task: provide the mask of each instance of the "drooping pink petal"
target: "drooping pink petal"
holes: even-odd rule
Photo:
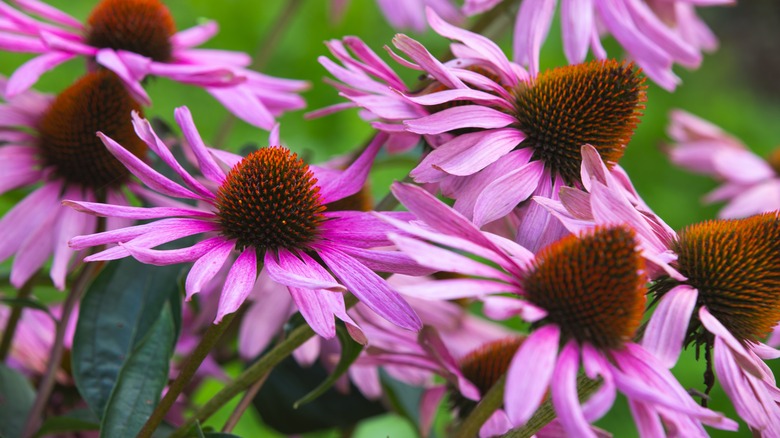
[[[284,322],[294,313],[294,306],[289,293],[287,287],[273,281],[268,277],[267,270],[263,269],[260,273],[256,284],[250,298],[254,300],[244,315],[244,322],[240,326],[238,338],[239,346],[238,350],[242,358],[249,360],[258,356],[269,344],[274,337],[281,333]]]
[[[447,389],[445,385],[438,385],[424,390],[420,400],[419,415],[420,415],[419,432],[422,437],[427,437],[432,426],[440,403],[446,393]]]
[[[287,286],[311,289],[326,289],[335,292],[341,292],[346,291],[346,287],[339,283],[322,268],[318,263],[302,252],[292,252],[286,249],[281,248],[276,251],[267,251],[264,258],[265,266],[271,279]]]
[[[484,168],[512,150],[525,139],[525,135],[519,130],[512,128],[502,128],[481,132],[463,134],[438,147],[426,156],[410,175],[420,182],[435,182],[437,174],[431,172],[431,168],[452,175],[465,176],[470,175]]]
[[[672,368],[677,361],[683,345],[683,341],[686,334],[692,313],[696,304],[698,293],[696,289],[686,285],[679,285],[665,294],[656,308],[646,328],[641,344],[658,359],[661,364],[668,368]]]
[[[589,423],[585,418],[578,398],[577,385],[577,373],[579,369],[579,349],[577,345],[577,341],[572,339],[565,345],[558,358],[551,381],[551,394],[552,402],[561,424],[568,435],[573,436],[595,438],[596,434],[592,430]]]
[[[172,45],[175,47],[192,47],[200,45],[211,39],[219,30],[218,22],[210,20],[196,26],[180,31],[173,35],[170,40]]]
[[[132,94],[133,98],[143,105],[147,106],[151,105],[151,100],[140,82],[146,76],[148,68],[141,68],[136,65],[129,67],[114,49],[106,48],[98,51],[95,57],[96,62],[114,72],[125,84],[127,89]],[[138,58],[146,59],[149,62],[148,58],[137,55]]]
[[[481,299],[484,304],[483,310],[486,316],[498,320],[505,320],[515,316],[518,316],[525,321],[530,322],[536,322],[547,316],[547,311],[522,299],[505,296],[488,296]]]
[[[185,283],[185,291],[186,293],[185,300],[190,300],[193,295],[200,292],[205,285],[218,273],[234,249],[235,243],[226,239],[222,244],[214,248],[209,252],[204,255],[194,263],[187,276]]]
[[[183,248],[170,250],[156,250],[130,244],[124,244],[120,243],[119,245],[128,251],[130,255],[142,263],[160,266],[191,262],[200,259],[206,254],[221,246],[225,240],[222,236],[214,237],[198,242],[191,246]]]
[[[323,198],[323,202],[326,203],[345,198],[360,191],[364,184],[377,154],[382,145],[387,139],[387,134],[383,132],[378,132],[363,152],[345,171],[341,172],[335,178],[319,179],[317,184],[320,188],[320,192]],[[311,168],[317,178],[316,167],[312,166]]]
[[[527,65],[532,76],[538,75],[539,70],[539,55],[542,43],[545,40],[551,24],[557,0],[524,0],[520,6],[515,24],[514,31],[513,58],[517,63]]]
[[[590,36],[593,30],[594,25],[593,12],[593,0],[562,0],[561,7],[561,16],[564,51],[569,64],[578,64],[583,62],[586,58],[590,41]]]
[[[319,243],[316,248],[317,252],[326,264],[353,295],[379,315],[391,322],[403,328],[416,331],[422,327],[421,321],[409,304],[379,276],[351,257],[334,247]]]
[[[272,128],[275,123],[275,119],[267,107],[258,99],[254,95],[244,84],[232,87],[208,87],[204,89],[215,98],[232,113],[241,119],[253,125],[267,130]]]
[[[474,222],[476,226],[481,226],[505,216],[515,208],[521,202],[527,199],[536,189],[544,170],[544,163],[538,160],[533,161],[522,167],[514,170],[495,180],[484,189],[477,200],[474,209]]]
[[[244,302],[251,291],[257,279],[257,258],[255,248],[248,248],[241,253],[232,266],[228,274],[220,297],[217,314],[214,323],[217,324],[222,321],[223,317],[228,314],[235,312]]]
[[[550,384],[558,355],[558,349],[560,334],[560,329],[554,325],[546,325],[531,333],[521,345],[512,360],[507,372],[506,387],[513,390],[505,391],[504,400],[506,413],[515,425],[523,425],[528,421],[544,399]]]
[[[53,249],[54,255],[50,274],[54,284],[59,290],[64,290],[65,286],[65,280],[74,250],[69,247],[67,243],[72,238],[78,235],[95,231],[96,219],[92,217],[83,215],[72,209],[66,208],[59,208],[57,212],[59,218],[56,225]],[[68,187],[63,195],[67,197],[75,197],[80,196],[80,190],[75,188]]]
[[[112,217],[118,217],[142,220],[174,217],[178,216],[191,217],[199,217],[203,218],[214,217],[214,213],[190,208],[162,207],[136,207],[124,205],[117,205],[69,200],[67,193],[62,204],[76,211],[97,216]]]
[[[54,250],[55,237],[51,231],[56,227],[58,215],[56,214],[58,207],[56,203],[46,205],[46,210],[42,212],[44,219],[36,228],[31,229],[30,233],[25,235],[16,253],[11,269],[10,282],[14,287],[19,288],[23,286],[47,260]]]
[[[315,289],[289,287],[289,292],[299,311],[308,324],[318,335],[326,339],[330,339],[334,337],[336,332],[335,322],[332,310],[330,310],[329,295],[337,295],[332,292]]]
[[[58,197],[63,185],[56,183],[49,183],[36,190],[15,205],[0,221],[0,227],[5,235],[0,241],[0,260],[4,260],[16,252],[28,236],[36,230],[45,219],[51,216],[52,207],[59,202]]]
[[[750,354],[745,348],[740,341],[735,338],[722,323],[713,316],[705,306],[701,306],[698,313],[699,319],[704,327],[718,338],[722,339],[725,345],[729,347],[734,358],[743,369],[754,376],[760,378],[762,374],[761,370],[753,361]]]
[[[465,278],[467,279],[453,279],[430,281],[422,283],[397,286],[397,289],[404,295],[430,300],[448,300],[465,298],[480,297],[488,295],[509,292],[514,292],[513,287],[505,283],[488,280]]]

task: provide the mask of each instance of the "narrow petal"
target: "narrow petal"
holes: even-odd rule
[[[218,324],[225,315],[235,312],[244,302],[251,291],[257,279],[257,258],[255,248],[249,248],[241,253],[232,266],[228,274],[220,297],[217,314],[214,323]]]
[[[507,373],[506,387],[513,390],[505,391],[504,400],[507,414],[515,425],[524,425],[531,417],[544,399],[550,384],[558,355],[558,349],[560,334],[560,329],[554,325],[547,325],[533,332],[529,336],[522,344],[512,360]]]
[[[98,136],[113,155],[128,168],[128,170],[141,180],[145,184],[152,189],[169,196],[192,199],[203,199],[191,191],[174,182],[153,169],[147,164],[112,139],[101,132],[98,132]]]
[[[75,57],[73,54],[58,52],[49,52],[41,55],[32,59],[16,69],[9,79],[5,89],[5,95],[7,100],[26,91],[34,84],[35,84],[42,74],[53,69],[57,66]]]
[[[745,348],[740,341],[735,338],[722,323],[713,316],[705,306],[700,306],[698,314],[699,318],[702,324],[709,331],[717,337],[722,339],[725,345],[729,347],[735,360],[743,369],[757,378],[761,378],[762,374],[761,369],[755,364],[751,354]]]
[[[326,264],[348,289],[356,297],[379,315],[391,322],[403,328],[415,331],[419,330],[422,326],[420,319],[409,305],[397,292],[390,288],[386,281],[348,255],[331,246],[320,245],[317,252]]]
[[[224,241],[221,245],[217,246],[197,260],[193,265],[185,281],[185,289],[186,293],[185,300],[190,300],[193,295],[200,292],[205,285],[218,273],[232,252],[235,245],[234,241]]]
[[[221,236],[207,239],[199,242],[189,247],[171,250],[155,250],[129,244],[118,244],[131,253],[129,254],[142,263],[160,266],[191,262],[199,259],[224,243],[225,239]]]
[[[0,227],[3,231],[3,237],[0,241],[0,260],[4,260],[16,252],[27,237],[37,229],[46,218],[50,217],[53,206],[59,202],[58,198],[62,185],[54,182],[43,186],[28,195],[5,214],[0,222]]]
[[[198,217],[205,218],[214,217],[214,213],[190,208],[156,207],[136,207],[124,205],[116,205],[79,201],[65,200],[61,203],[81,213],[85,213],[97,216],[110,217],[120,217],[141,220],[167,218],[179,216],[190,217]]]
[[[642,346],[655,356],[665,368],[672,368],[677,361],[681,351],[692,313],[695,307],[698,294],[697,290],[686,285],[681,285],[674,288],[664,295],[655,310],[646,328],[642,341]]]
[[[397,288],[403,295],[430,300],[447,300],[478,297],[482,297],[487,295],[511,292],[516,292],[512,286],[506,283],[487,280],[463,278],[465,279],[433,280],[420,283],[397,286]]]
[[[409,131],[420,134],[438,134],[464,128],[480,128],[485,129],[502,128],[516,122],[516,119],[512,116],[503,112],[487,107],[479,105],[464,105],[445,109],[428,116],[423,117],[413,120],[403,121]]]
[[[517,129],[511,128],[502,128],[483,132],[469,133],[458,136],[429,153],[410,174],[414,178],[420,182],[431,182],[429,176],[431,168],[439,170],[451,175],[466,176],[477,172],[511,151],[525,139],[525,135]]]
[[[75,251],[68,246],[68,241],[75,236],[86,233],[94,232],[97,220],[92,217],[83,215],[74,210],[67,208],[59,208],[57,214],[59,217],[55,231],[54,254],[50,274],[55,287],[63,291],[65,287],[65,281],[71,259]],[[63,196],[72,197],[80,196],[79,189],[68,188]]]
[[[515,208],[521,202],[527,199],[536,190],[538,183],[544,172],[544,163],[537,159],[518,169],[514,170],[495,180],[484,189],[477,200],[474,209],[474,223],[479,227],[505,216]]]
[[[539,57],[541,46],[549,31],[556,5],[556,0],[524,0],[520,6],[515,23],[514,34],[513,56],[515,61],[523,65],[528,65],[531,76],[536,76],[539,71]]]
[[[442,385],[438,385],[424,390],[420,399],[419,416],[420,414],[419,432],[422,437],[427,437],[433,425],[433,422],[439,406],[447,390],[446,386]]]
[[[174,116],[177,123],[181,128],[184,137],[197,159],[199,168],[205,177],[214,182],[221,184],[224,180],[226,174],[216,162],[206,147],[194,123],[191,112],[185,105],[174,110]]]
[[[334,293],[317,289],[309,289],[305,288],[289,287],[289,292],[299,311],[314,332],[326,339],[330,339],[334,337],[336,332],[335,324],[335,320],[328,301],[328,295],[335,295]]]
[[[289,287],[294,287],[312,289],[325,289],[336,292],[341,292],[346,291],[346,287],[339,283],[321,267],[318,263],[302,252],[293,253],[285,249],[278,249],[274,255],[272,251],[266,251],[264,262],[270,278]]]
[[[561,9],[561,15],[564,51],[569,64],[577,64],[582,63],[585,59],[587,54],[590,41],[590,36],[593,30],[594,25],[593,14],[593,0],[562,0]]]
[[[327,203],[347,197],[359,192],[365,183],[377,153],[388,137],[385,132],[379,132],[374,137],[367,147],[353,163],[343,172],[339,173],[337,177],[333,178],[322,179],[318,178],[318,185],[323,198],[323,202]],[[316,168],[312,167],[316,178],[317,176]]]
[[[576,340],[570,340],[562,350],[557,361],[552,378],[551,391],[552,402],[560,422],[567,434],[571,436],[595,438],[596,437],[584,415],[578,398],[577,387],[577,374],[579,367],[579,351]]]

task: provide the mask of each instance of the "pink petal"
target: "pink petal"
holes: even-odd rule
[[[503,112],[487,107],[478,105],[465,105],[445,109],[428,116],[423,117],[413,120],[403,121],[409,131],[420,134],[438,134],[458,129],[467,128],[480,128],[485,129],[498,128],[502,128],[516,122],[516,119],[512,116]]]
[[[289,287],[296,287],[310,289],[326,289],[335,292],[347,291],[345,287],[339,283],[331,276],[315,261],[303,252],[293,252],[280,248],[276,252],[275,256],[272,251],[266,251],[264,262],[270,278],[277,282],[285,285]]]
[[[365,183],[377,153],[387,138],[387,134],[382,132],[378,132],[360,156],[344,171],[334,178],[322,179],[318,178],[318,185],[323,198],[323,202],[327,203],[344,198],[359,192]],[[316,168],[312,167],[313,172]]]
[[[59,201],[59,194],[62,188],[62,183],[49,183],[32,192],[14,206],[0,221],[0,227],[3,231],[4,236],[0,241],[0,260],[4,260],[19,250],[22,244],[40,225],[45,219],[50,217],[54,207]]]
[[[214,182],[221,184],[224,180],[226,174],[216,162],[206,147],[195,125],[190,110],[185,106],[175,108],[174,115],[177,124],[181,127],[183,135],[197,159],[199,168],[205,177]]]
[[[420,43],[413,39],[403,34],[397,34],[393,39],[393,44],[399,49],[415,61],[422,69],[444,85],[449,88],[467,88],[465,84],[450,71]]]
[[[536,76],[539,71],[539,55],[542,43],[546,39],[552,20],[557,0],[524,0],[520,6],[515,23],[514,34],[513,56],[516,62],[528,66],[531,75]]]
[[[194,263],[185,281],[186,301],[190,300],[193,295],[200,292],[205,285],[214,278],[215,275],[219,272],[233,250],[236,243],[228,240],[223,243],[204,255]]]
[[[513,287],[505,283],[487,280],[477,279],[452,279],[448,280],[436,280],[427,281],[422,283],[397,286],[397,288],[403,295],[430,300],[448,300],[465,298],[480,297],[487,295],[509,292],[514,292]]]
[[[37,82],[42,74],[75,57],[73,54],[58,52],[45,53],[34,58],[17,68],[8,80],[5,91],[5,98],[9,99],[24,92]]]
[[[332,292],[324,291],[320,289],[313,289],[289,287],[289,292],[298,309],[305,320],[317,334],[327,339],[333,338],[336,332],[335,323],[329,300],[330,296],[341,296]]]
[[[68,245],[68,241],[75,236],[86,233],[94,232],[96,225],[96,219],[92,217],[83,215],[71,209],[65,208],[60,208],[57,214],[59,217],[55,233],[54,248],[54,255],[50,274],[54,284],[59,290],[64,290],[65,286],[65,281],[69,265],[74,252]],[[62,196],[73,197],[80,196],[80,190],[69,188]]]
[[[61,203],[79,212],[97,216],[112,217],[118,217],[142,220],[164,218],[180,216],[189,217],[198,217],[205,218],[214,217],[214,213],[187,208],[161,207],[137,207],[122,205],[116,205],[79,201],[65,200]]]
[[[414,331],[418,330],[423,326],[419,318],[406,301],[395,291],[390,288],[386,281],[348,255],[331,246],[319,244],[317,250],[318,254],[349,291],[370,308],[384,318],[400,327]]]
[[[98,131],[97,135],[112,154],[127,167],[130,172],[152,189],[169,196],[193,199],[201,199],[201,197],[164,176],[152,168],[147,164],[112,139]]]
[[[217,99],[222,105],[232,113],[241,119],[253,125],[267,130],[273,128],[275,121],[274,117],[265,105],[244,85],[229,87],[211,87],[205,88],[207,92]]]
[[[446,385],[437,385],[423,391],[420,401],[419,413],[420,417],[419,430],[421,436],[427,437],[432,426],[440,403],[447,391]]]
[[[521,202],[525,200],[536,190],[538,182],[542,178],[545,164],[541,161],[532,161],[526,165],[507,174],[495,180],[484,189],[477,200],[474,209],[474,223],[478,226],[482,226],[507,215]]]
[[[582,63],[586,58],[590,41],[590,36],[593,31],[594,26],[593,13],[593,0],[562,0],[561,11],[561,27],[563,35],[563,39],[564,51],[569,64],[575,64]]]
[[[584,415],[578,398],[577,385],[577,373],[579,369],[579,351],[576,340],[570,340],[562,350],[557,361],[552,379],[551,390],[552,403],[558,416],[559,421],[568,435],[582,437],[596,437]]]
[[[221,294],[218,306],[218,311],[214,323],[218,324],[225,315],[235,312],[244,302],[251,291],[257,279],[257,258],[255,248],[248,248],[241,253],[232,266],[227,276],[224,287]]]
[[[239,329],[238,341],[239,345],[238,350],[242,358],[247,360],[256,358],[268,345],[272,339],[281,333],[284,323],[295,312],[288,288],[273,281],[267,276],[267,272],[264,268],[260,273],[252,294],[253,303],[249,306]]]
[[[507,296],[489,296],[482,298],[484,305],[483,310],[486,316],[498,320],[505,320],[515,316],[518,316],[525,321],[530,322],[536,322],[547,316],[547,311],[530,303],[525,300]]]
[[[221,246],[226,241],[222,236],[207,239],[199,242],[189,247],[171,250],[156,250],[130,244],[124,244],[120,243],[119,245],[128,251],[130,255],[142,263],[160,266],[191,262],[200,259],[206,254]]]
[[[180,31],[171,37],[170,43],[176,47],[193,47],[203,44],[219,32],[218,22],[210,20],[196,26]]]
[[[146,92],[140,83],[147,74],[148,66],[142,69],[136,65],[129,67],[114,49],[100,49],[95,57],[96,62],[117,74],[125,84],[128,90],[138,102],[146,106],[151,105],[151,100]],[[150,60],[139,55],[139,58]]]
[[[671,369],[677,361],[681,351],[692,313],[695,307],[698,294],[697,290],[686,285],[678,285],[663,296],[655,310],[646,328],[642,341],[642,346],[655,356],[662,365]]]
[[[738,340],[730,333],[726,327],[711,314],[705,306],[701,306],[698,313],[700,321],[704,327],[718,338],[722,339],[725,345],[729,347],[734,358],[740,367],[757,378],[761,378],[762,373],[760,368],[755,364],[752,356]]]
[[[551,381],[557,357],[560,334],[560,329],[554,325],[546,325],[531,333],[519,348],[511,362],[507,374],[506,387],[512,389],[505,392],[504,399],[506,412],[514,425],[524,425],[531,417],[544,399]]]

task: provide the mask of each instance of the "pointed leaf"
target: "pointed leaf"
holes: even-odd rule
[[[0,436],[5,437],[17,437],[22,436],[26,418],[35,398],[35,392],[32,386],[26,377],[17,371],[0,364]]]
[[[176,329],[170,305],[166,302],[157,320],[148,331],[145,337],[127,360],[122,368],[113,391],[107,404],[101,427],[101,437],[131,438],[136,436],[143,426],[159,401],[161,393],[168,381],[169,364],[176,340],[175,335]]]
[[[182,268],[178,266],[161,267],[144,265],[129,257],[109,264],[88,289],[82,301],[72,349],[72,366],[75,383],[85,401],[97,416],[102,419],[106,404],[117,381],[120,371],[132,352],[137,348],[157,319],[166,301],[179,300],[177,279]]]

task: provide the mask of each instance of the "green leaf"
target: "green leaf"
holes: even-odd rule
[[[122,368],[131,352],[135,350],[160,315],[160,311],[168,300],[179,300],[177,279],[182,268],[178,266],[166,266],[162,267],[145,265],[131,258],[126,258],[109,264],[89,287],[81,303],[80,314],[74,338],[72,352],[72,366],[74,379],[79,392],[96,415],[102,419],[106,405]]]
[[[99,424],[98,420],[92,412],[88,409],[84,408],[71,411],[62,416],[53,417],[47,418],[35,436],[36,438],[66,433],[93,430],[99,430]]]
[[[342,324],[337,325],[337,334],[341,347],[341,356],[337,365],[333,372],[319,385],[313,390],[300,399],[295,402],[293,406],[295,409],[314,400],[325,392],[347,371],[349,367],[357,358],[363,349],[362,345],[354,341],[348,333],[346,327]]]
[[[53,315],[51,313],[48,306],[36,299],[31,297],[22,298],[10,297],[4,297],[0,298],[0,302],[4,303],[12,307],[24,307],[44,311],[48,315],[54,319]]]
[[[25,376],[18,372],[1,364],[0,365],[0,436],[7,437],[15,437],[22,436],[23,430],[28,413],[34,401],[35,395],[35,391]]]
[[[169,363],[176,342],[176,329],[170,305],[166,303],[157,320],[148,331],[145,337],[129,357],[122,368],[115,387],[108,401],[101,426],[101,437],[131,438],[136,436],[158,403],[163,389],[168,381]]]

